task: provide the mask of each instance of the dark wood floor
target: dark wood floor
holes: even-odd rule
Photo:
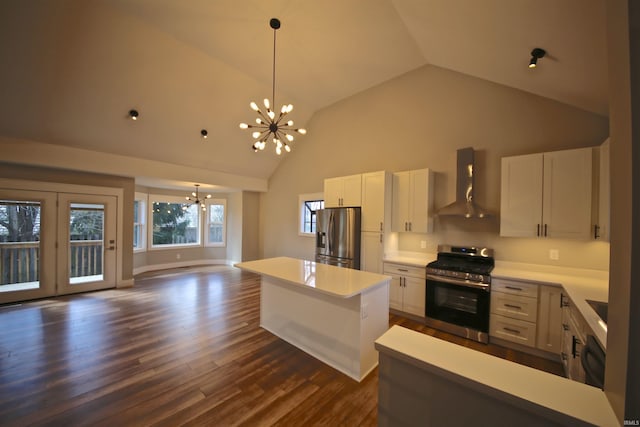
[[[101,291],[0,307],[0,425],[102,426],[151,425],[252,425],[323,425],[374,426],[377,420],[377,369],[359,384],[259,327],[259,276],[229,267],[205,271],[166,272],[138,277],[132,289]],[[556,373],[562,372],[559,364],[494,345],[483,345],[433,330],[417,322],[392,315],[389,323],[404,326],[520,363]]]

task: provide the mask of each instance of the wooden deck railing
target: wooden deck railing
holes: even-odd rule
[[[21,242],[17,243],[0,243],[0,286],[10,284],[29,282],[35,282],[39,280],[39,269],[40,253],[39,242]],[[103,274],[103,242],[99,240],[79,240],[70,242],[70,277],[79,277]]]

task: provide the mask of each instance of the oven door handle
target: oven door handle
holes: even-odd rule
[[[425,279],[429,280],[451,284],[455,285],[468,287],[483,290],[489,292],[490,290],[490,286],[489,284],[473,282],[466,280],[452,278],[427,274]]]

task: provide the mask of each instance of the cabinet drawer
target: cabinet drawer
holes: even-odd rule
[[[508,294],[500,292],[496,292],[494,288],[491,293],[491,312],[497,314],[504,316],[536,323],[537,315],[538,299],[525,296]]]
[[[534,298],[537,298],[538,294],[538,285],[536,284],[523,282],[521,281],[505,279],[497,279],[493,278],[491,285],[491,290],[504,293],[516,295],[522,295]]]
[[[506,317],[500,315],[492,314],[490,318],[490,336],[517,343],[526,346],[535,347],[536,331],[536,324]]]
[[[422,279],[426,279],[426,267],[418,267],[408,266],[400,264],[390,263],[384,262],[384,274],[391,275],[408,276]]]

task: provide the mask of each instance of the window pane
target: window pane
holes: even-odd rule
[[[134,248],[138,248],[142,247],[142,227],[138,224],[134,224],[133,243]]]
[[[208,244],[224,244],[224,226],[225,204],[210,204],[208,207],[209,216],[208,231]]]
[[[223,243],[223,226],[219,224],[210,224],[209,229],[209,243]]]
[[[324,208],[324,200],[313,200],[311,201],[305,201],[304,205],[303,220],[303,232],[308,233],[315,233],[316,229],[316,210]]]
[[[140,203],[138,200],[134,200],[134,217],[133,222],[135,223],[139,223],[140,221]]]
[[[194,204],[185,206],[180,203],[153,202],[153,237],[152,241],[154,246],[159,245],[196,244],[199,242],[199,206]]]
[[[41,206],[39,202],[23,201],[0,200],[0,292],[12,290],[35,289],[39,288],[40,224]],[[19,288],[9,285],[21,283]]]
[[[224,220],[224,205],[213,205],[213,204],[209,206],[209,208],[210,222],[215,223],[222,223]]]

